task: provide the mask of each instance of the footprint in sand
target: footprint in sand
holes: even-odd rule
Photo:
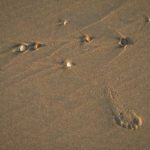
[[[110,106],[111,111],[114,119],[117,125],[118,125],[124,128],[131,130],[135,130],[142,126],[143,122],[141,117],[138,115],[137,114],[135,111],[126,109],[123,105],[119,104],[120,103],[116,92],[111,88],[109,87],[107,87],[108,98]]]

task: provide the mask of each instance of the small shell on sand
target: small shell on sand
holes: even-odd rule
[[[23,43],[18,45],[11,51],[14,52],[24,52],[28,49],[28,45],[25,43]]]
[[[27,50],[27,46],[23,44],[19,46],[18,49],[21,53],[22,52],[26,50]]]
[[[127,38],[120,38],[120,41],[118,43],[119,46],[124,47],[127,45],[129,44],[127,43],[129,43]]]
[[[71,61],[73,60],[67,59],[63,59],[59,62],[59,66],[64,69],[71,69],[73,67],[71,66],[77,65],[73,62]]]
[[[66,19],[64,20],[58,20],[58,21],[57,25],[61,25],[65,26],[69,24],[70,22],[70,20]]]
[[[64,20],[63,24],[65,27],[68,23],[69,24],[70,21],[68,20]]]
[[[87,34],[83,34],[81,38],[82,40],[82,42],[90,43],[94,38],[94,37]]]
[[[71,60],[67,59],[65,60],[64,61],[64,67],[70,69],[71,69],[73,65],[75,65]]]
[[[28,42],[26,43],[22,43],[16,46],[15,47],[12,51],[13,52],[24,52],[29,51],[36,50],[41,47],[45,46],[46,45],[38,42]]]
[[[134,43],[133,39],[129,37],[127,37],[121,33],[119,31],[118,34],[119,32],[119,37],[117,37],[118,42],[118,46],[121,48],[125,48],[126,49],[128,45],[133,45]]]
[[[42,44],[38,42],[35,42],[34,45],[34,50],[35,50],[43,46],[45,46],[45,44]]]

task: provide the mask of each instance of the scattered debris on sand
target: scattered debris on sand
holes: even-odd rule
[[[26,42],[18,44],[13,48],[12,52],[17,52],[24,53],[25,52],[37,50],[42,47],[46,45],[45,44],[37,42]]]

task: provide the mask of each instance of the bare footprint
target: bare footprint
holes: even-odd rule
[[[131,130],[135,130],[142,126],[143,122],[141,117],[138,115],[137,115],[135,111],[131,110],[129,110],[124,106],[120,104],[117,93],[110,87],[107,87],[107,91],[109,99],[110,108],[113,116],[114,121],[115,119],[116,124],[124,128]]]

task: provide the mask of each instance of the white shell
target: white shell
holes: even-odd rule
[[[64,63],[64,67],[70,69],[73,65],[72,61],[70,59],[66,59],[65,61],[64,59],[63,65]]]
[[[93,37],[89,35],[85,34],[86,35],[83,35],[84,42],[87,42],[88,43],[92,41],[93,39]]]
[[[69,22],[69,20],[64,20],[63,24],[64,24],[65,27]]]
[[[72,63],[70,61],[66,61],[66,66],[67,68],[71,68],[72,67]]]
[[[85,36],[86,41],[88,42],[92,41],[91,40],[90,36],[86,35],[88,36]]]
[[[18,49],[19,49],[20,52],[22,52],[26,50],[27,49],[25,45],[21,44],[23,45],[20,45]]]

